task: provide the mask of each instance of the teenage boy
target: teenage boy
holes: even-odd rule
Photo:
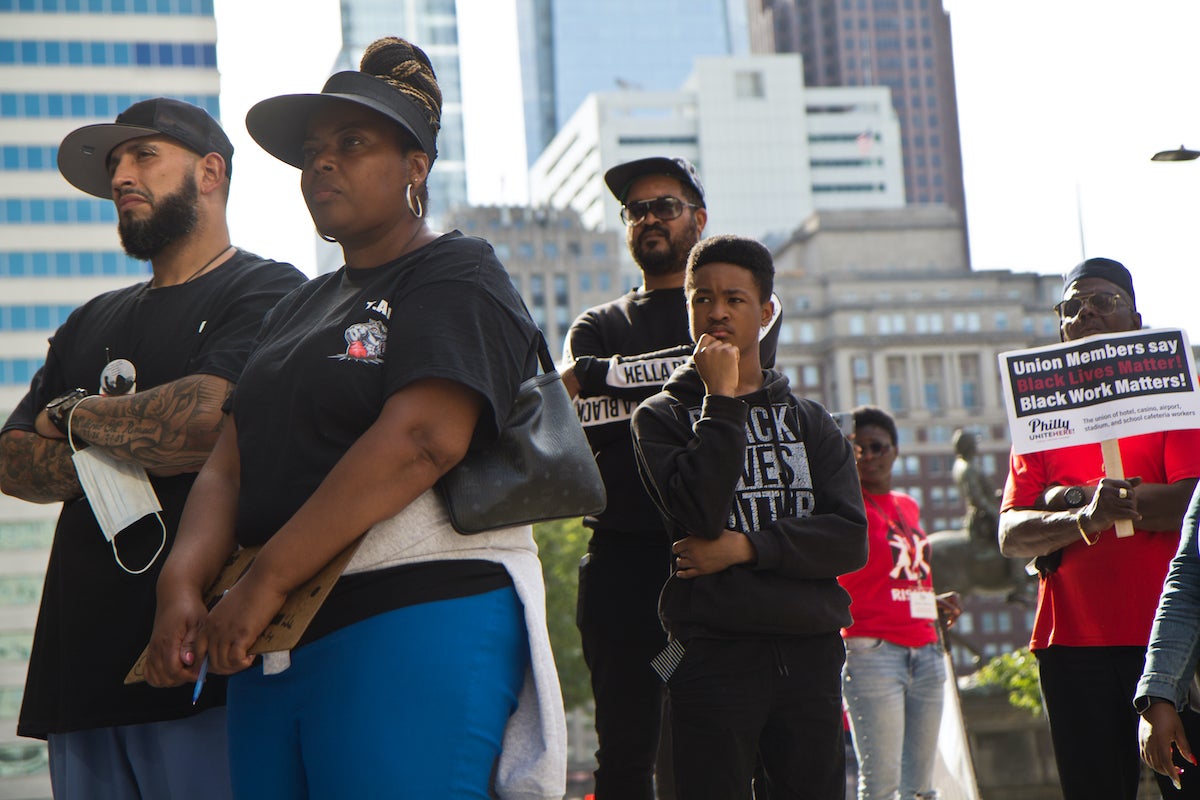
[[[680,800],[749,798],[757,753],[762,760],[774,799],[842,797],[845,781],[840,673],[845,656],[839,630],[850,623],[849,599],[836,577],[863,567],[867,558],[866,520],[852,447],[824,407],[794,396],[783,373],[761,368],[758,344],[759,328],[770,323],[774,268],[769,250],[752,239],[721,235],[698,243],[688,258],[685,288],[695,352],[658,393],[638,407],[631,419],[639,468],[649,493],[664,516],[673,544],[675,570],[662,591],[659,610],[671,642],[654,664],[668,684],[676,793]]]

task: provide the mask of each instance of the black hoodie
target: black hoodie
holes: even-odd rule
[[[642,403],[633,414],[632,425],[639,470],[650,495],[664,516],[672,541],[691,535],[716,540],[725,528],[745,533],[756,549],[757,561],[698,578],[669,578],[660,597],[660,613],[665,629],[677,639],[705,636],[725,638],[795,636],[835,632],[850,624],[849,597],[837,582],[837,576],[860,569],[867,561],[867,524],[852,447],[828,412],[817,403],[793,397],[784,374],[766,369],[762,389],[741,397],[709,396],[691,360],[676,371],[660,393]]]

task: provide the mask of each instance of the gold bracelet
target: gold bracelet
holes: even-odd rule
[[[1095,545],[1099,538],[1099,533],[1096,534],[1095,538],[1090,539],[1082,524],[1082,514],[1080,513],[1075,517],[1075,522],[1081,536],[1087,545],[1090,546]]]

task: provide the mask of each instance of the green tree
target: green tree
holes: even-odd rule
[[[1009,703],[1015,707],[1025,709],[1038,716],[1043,715],[1043,704],[1038,677],[1036,659],[1026,647],[1018,650],[995,657],[974,674],[972,682],[977,687],[995,687],[1007,692]]]
[[[566,708],[571,709],[586,705],[592,701],[589,671],[583,659],[581,641],[575,621],[579,563],[586,551],[590,532],[583,527],[579,518],[540,523],[534,526],[534,536],[539,549],[547,595],[547,620],[550,637]]]

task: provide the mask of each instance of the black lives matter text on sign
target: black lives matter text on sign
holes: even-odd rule
[[[1117,341],[1085,341],[1064,345],[1049,352],[1009,354],[1004,363],[1011,393],[1013,411],[1018,418],[1054,411],[1064,411],[1085,408],[1114,400],[1195,391],[1195,378],[1189,371],[1185,339],[1179,330],[1158,330],[1121,338]]]

